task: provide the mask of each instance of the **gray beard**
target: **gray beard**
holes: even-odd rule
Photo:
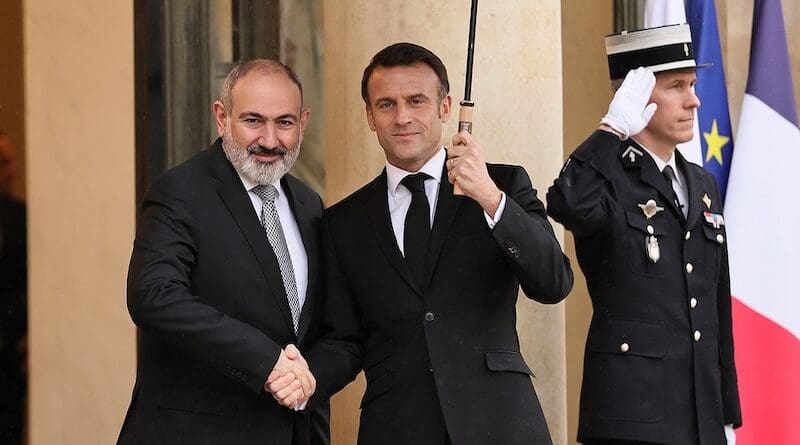
[[[286,154],[281,158],[271,163],[266,163],[255,160],[249,154],[249,150],[258,148],[257,144],[246,147],[240,145],[234,142],[230,132],[227,130],[223,136],[223,149],[228,159],[239,173],[248,180],[254,183],[262,185],[271,184],[280,180],[292,167],[299,156],[300,148],[300,142],[294,148],[285,148]]]

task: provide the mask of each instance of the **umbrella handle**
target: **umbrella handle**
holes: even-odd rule
[[[465,131],[472,134],[473,115],[475,103],[467,100],[460,102],[461,107],[459,113],[458,132]],[[460,187],[457,183],[453,183],[453,194],[463,196],[464,194]]]

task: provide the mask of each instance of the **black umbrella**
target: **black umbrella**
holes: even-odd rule
[[[468,42],[466,68],[465,89],[464,98],[460,103],[458,131],[466,131],[472,134],[473,114],[475,104],[471,99],[471,90],[473,66],[473,60],[476,25],[478,0],[471,0],[471,7]],[[454,183],[454,187],[453,191],[455,195],[464,195],[457,183]]]
[[[458,128],[459,132],[465,130],[470,133],[472,132],[472,117],[475,104],[471,99],[471,90],[473,66],[473,60],[477,12],[477,6],[478,0],[472,0],[471,5],[471,10],[468,42],[466,68],[465,89],[464,98],[460,103],[459,123]]]

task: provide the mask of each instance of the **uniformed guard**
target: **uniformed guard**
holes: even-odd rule
[[[586,343],[578,438],[583,444],[723,444],[734,439],[733,428],[742,424],[733,351],[728,261],[722,203],[714,177],[700,167],[685,160],[675,145],[692,140],[695,109],[701,105],[694,92],[695,70],[702,67],[695,62],[689,25],[683,24],[612,35],[606,38],[610,77],[617,90],[597,130],[572,153],[548,194],[548,213],[574,234],[578,259],[586,278],[594,311]]]

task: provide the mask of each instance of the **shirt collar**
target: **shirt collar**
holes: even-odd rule
[[[242,183],[247,191],[252,191],[253,188],[260,184],[251,181],[245,177],[237,170],[237,174]],[[271,184],[276,188],[277,192],[276,200],[282,195],[283,191],[281,185],[281,180],[279,179]]]
[[[637,142],[650,156],[656,164],[659,171],[663,172],[664,168],[669,165],[673,170],[676,174],[676,178],[679,184],[681,183],[680,175],[677,168],[676,163],[676,157],[674,151],[666,162],[664,161],[657,155],[645,146],[637,141]]]
[[[417,171],[428,174],[433,179],[440,183],[446,154],[443,146],[435,155]],[[389,191],[393,197],[396,192],[401,180],[406,176],[418,172],[409,172],[395,166],[387,162],[386,164],[387,186]]]

